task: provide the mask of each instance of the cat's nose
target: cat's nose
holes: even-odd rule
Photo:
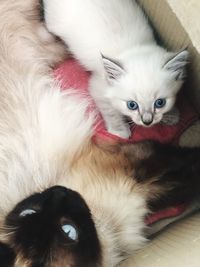
[[[152,113],[144,113],[141,118],[144,125],[149,126],[153,121],[153,117]]]

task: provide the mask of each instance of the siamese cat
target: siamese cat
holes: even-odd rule
[[[136,145],[112,147],[113,151],[104,151],[100,148],[94,148],[90,149],[91,156],[82,155],[75,169],[80,178],[75,191],[62,186],[54,186],[40,193],[36,193],[23,200],[12,209],[6,217],[2,226],[0,238],[3,242],[0,257],[0,262],[6,262],[5,267],[67,267],[106,267],[117,266],[146,241],[144,231],[145,227],[144,220],[149,212],[154,212],[178,204],[194,200],[200,195],[200,149],[177,148],[150,142],[143,142]],[[104,167],[109,163],[111,168],[115,167],[116,173],[112,178],[110,168],[101,175],[98,170]],[[99,152],[103,158],[97,164],[91,163],[91,157],[95,160],[99,160]],[[123,171],[121,166],[118,171],[115,165],[125,163]],[[82,167],[87,162],[87,168]]]
[[[103,117],[108,131],[123,138],[128,138],[131,134],[129,126],[123,117],[128,117],[130,122],[147,127],[151,126],[162,121],[169,121],[165,117],[169,111],[173,111],[170,124],[177,124],[179,116],[177,110],[173,108],[177,94],[181,87],[186,74],[185,67],[188,61],[188,51],[184,50],[177,53],[169,52],[165,49],[157,44],[154,37],[152,28],[143,12],[135,0],[58,0],[43,0],[45,20],[49,31],[60,37],[65,42],[76,59],[88,70],[92,71],[92,75],[90,83],[90,91]]]
[[[95,112],[88,113],[89,99],[79,97],[72,89],[62,92],[57,84],[53,81],[50,67],[64,57],[63,46],[47,33],[44,38],[45,29],[39,21],[39,0],[2,0],[0,4],[0,15],[1,19],[0,30],[0,159],[0,240],[0,262],[3,267],[73,267],[115,267],[137,250],[145,243],[144,224],[145,216],[150,212],[182,202],[182,200],[189,201],[198,196],[199,192],[199,182],[200,154],[199,149],[183,149],[164,146],[150,142],[131,145],[112,145],[107,147],[92,142],[93,127],[95,120]],[[59,50],[60,54],[55,53]]]

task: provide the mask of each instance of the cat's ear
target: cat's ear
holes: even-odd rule
[[[108,82],[111,83],[116,80],[120,78],[124,73],[125,72],[123,67],[121,63],[117,61],[110,58],[106,57],[105,56],[101,54],[104,68]]]
[[[184,50],[171,56],[164,65],[163,68],[173,73],[175,77],[175,80],[182,80],[185,78],[186,74],[186,66],[188,63],[189,56],[189,52],[186,50]]]

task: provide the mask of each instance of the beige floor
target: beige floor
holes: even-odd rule
[[[149,242],[145,248],[135,254],[130,261],[123,265],[123,267],[200,267],[200,213],[198,213],[188,218],[178,222],[170,226],[161,233],[153,240]]]

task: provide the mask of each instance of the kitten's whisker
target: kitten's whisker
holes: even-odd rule
[[[129,121],[128,123],[129,125],[133,125],[136,124],[132,121]]]

